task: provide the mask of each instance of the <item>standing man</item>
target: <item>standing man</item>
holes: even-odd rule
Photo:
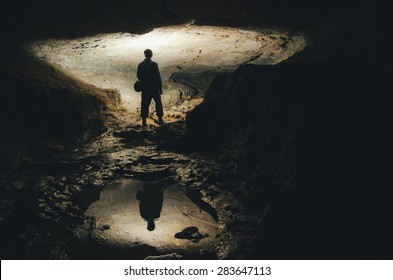
[[[156,112],[159,122],[160,126],[164,123],[162,118],[163,116],[163,109],[161,100],[162,88],[162,83],[160,74],[157,63],[152,60],[153,52],[149,49],[144,50],[145,59],[139,63],[137,71],[137,77],[141,83],[142,87],[141,115],[142,119],[142,126],[146,127],[146,119],[149,113],[149,108],[152,98],[155,102]]]

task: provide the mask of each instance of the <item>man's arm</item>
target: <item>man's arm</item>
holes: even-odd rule
[[[137,71],[137,76],[138,80],[142,81],[141,80],[141,68],[140,64],[138,64]]]

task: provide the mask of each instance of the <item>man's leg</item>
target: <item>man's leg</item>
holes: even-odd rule
[[[147,94],[146,92],[142,92],[141,108],[142,126],[146,126],[146,120],[148,116],[150,103],[151,103],[151,99],[152,99],[151,95]]]
[[[162,104],[161,97],[159,94],[155,94],[153,98],[154,98],[156,110],[156,114],[157,114],[159,120],[159,124],[163,124],[164,123],[162,118],[163,116],[163,108]]]

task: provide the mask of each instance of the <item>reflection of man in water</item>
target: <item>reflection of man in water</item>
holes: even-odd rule
[[[137,191],[136,197],[140,202],[139,206],[140,214],[143,219],[147,221],[147,229],[152,232],[155,228],[154,220],[159,219],[163,203],[163,189],[159,186],[157,186],[152,183],[144,183],[143,191]]]

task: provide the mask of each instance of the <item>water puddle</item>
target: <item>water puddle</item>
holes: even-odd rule
[[[80,207],[88,207],[84,215],[92,218],[77,230],[80,237],[76,243],[69,250],[70,257],[80,259],[121,259],[125,258],[134,259],[144,258],[150,255],[161,255],[175,252],[185,256],[195,258],[203,251],[212,251],[217,242],[216,238],[219,232],[218,225],[213,216],[201,208],[186,195],[186,188],[170,180],[146,183],[127,179],[118,181],[99,190],[91,190],[84,193],[78,198]],[[189,227],[197,227],[200,233],[199,238],[175,238],[175,234]]]

